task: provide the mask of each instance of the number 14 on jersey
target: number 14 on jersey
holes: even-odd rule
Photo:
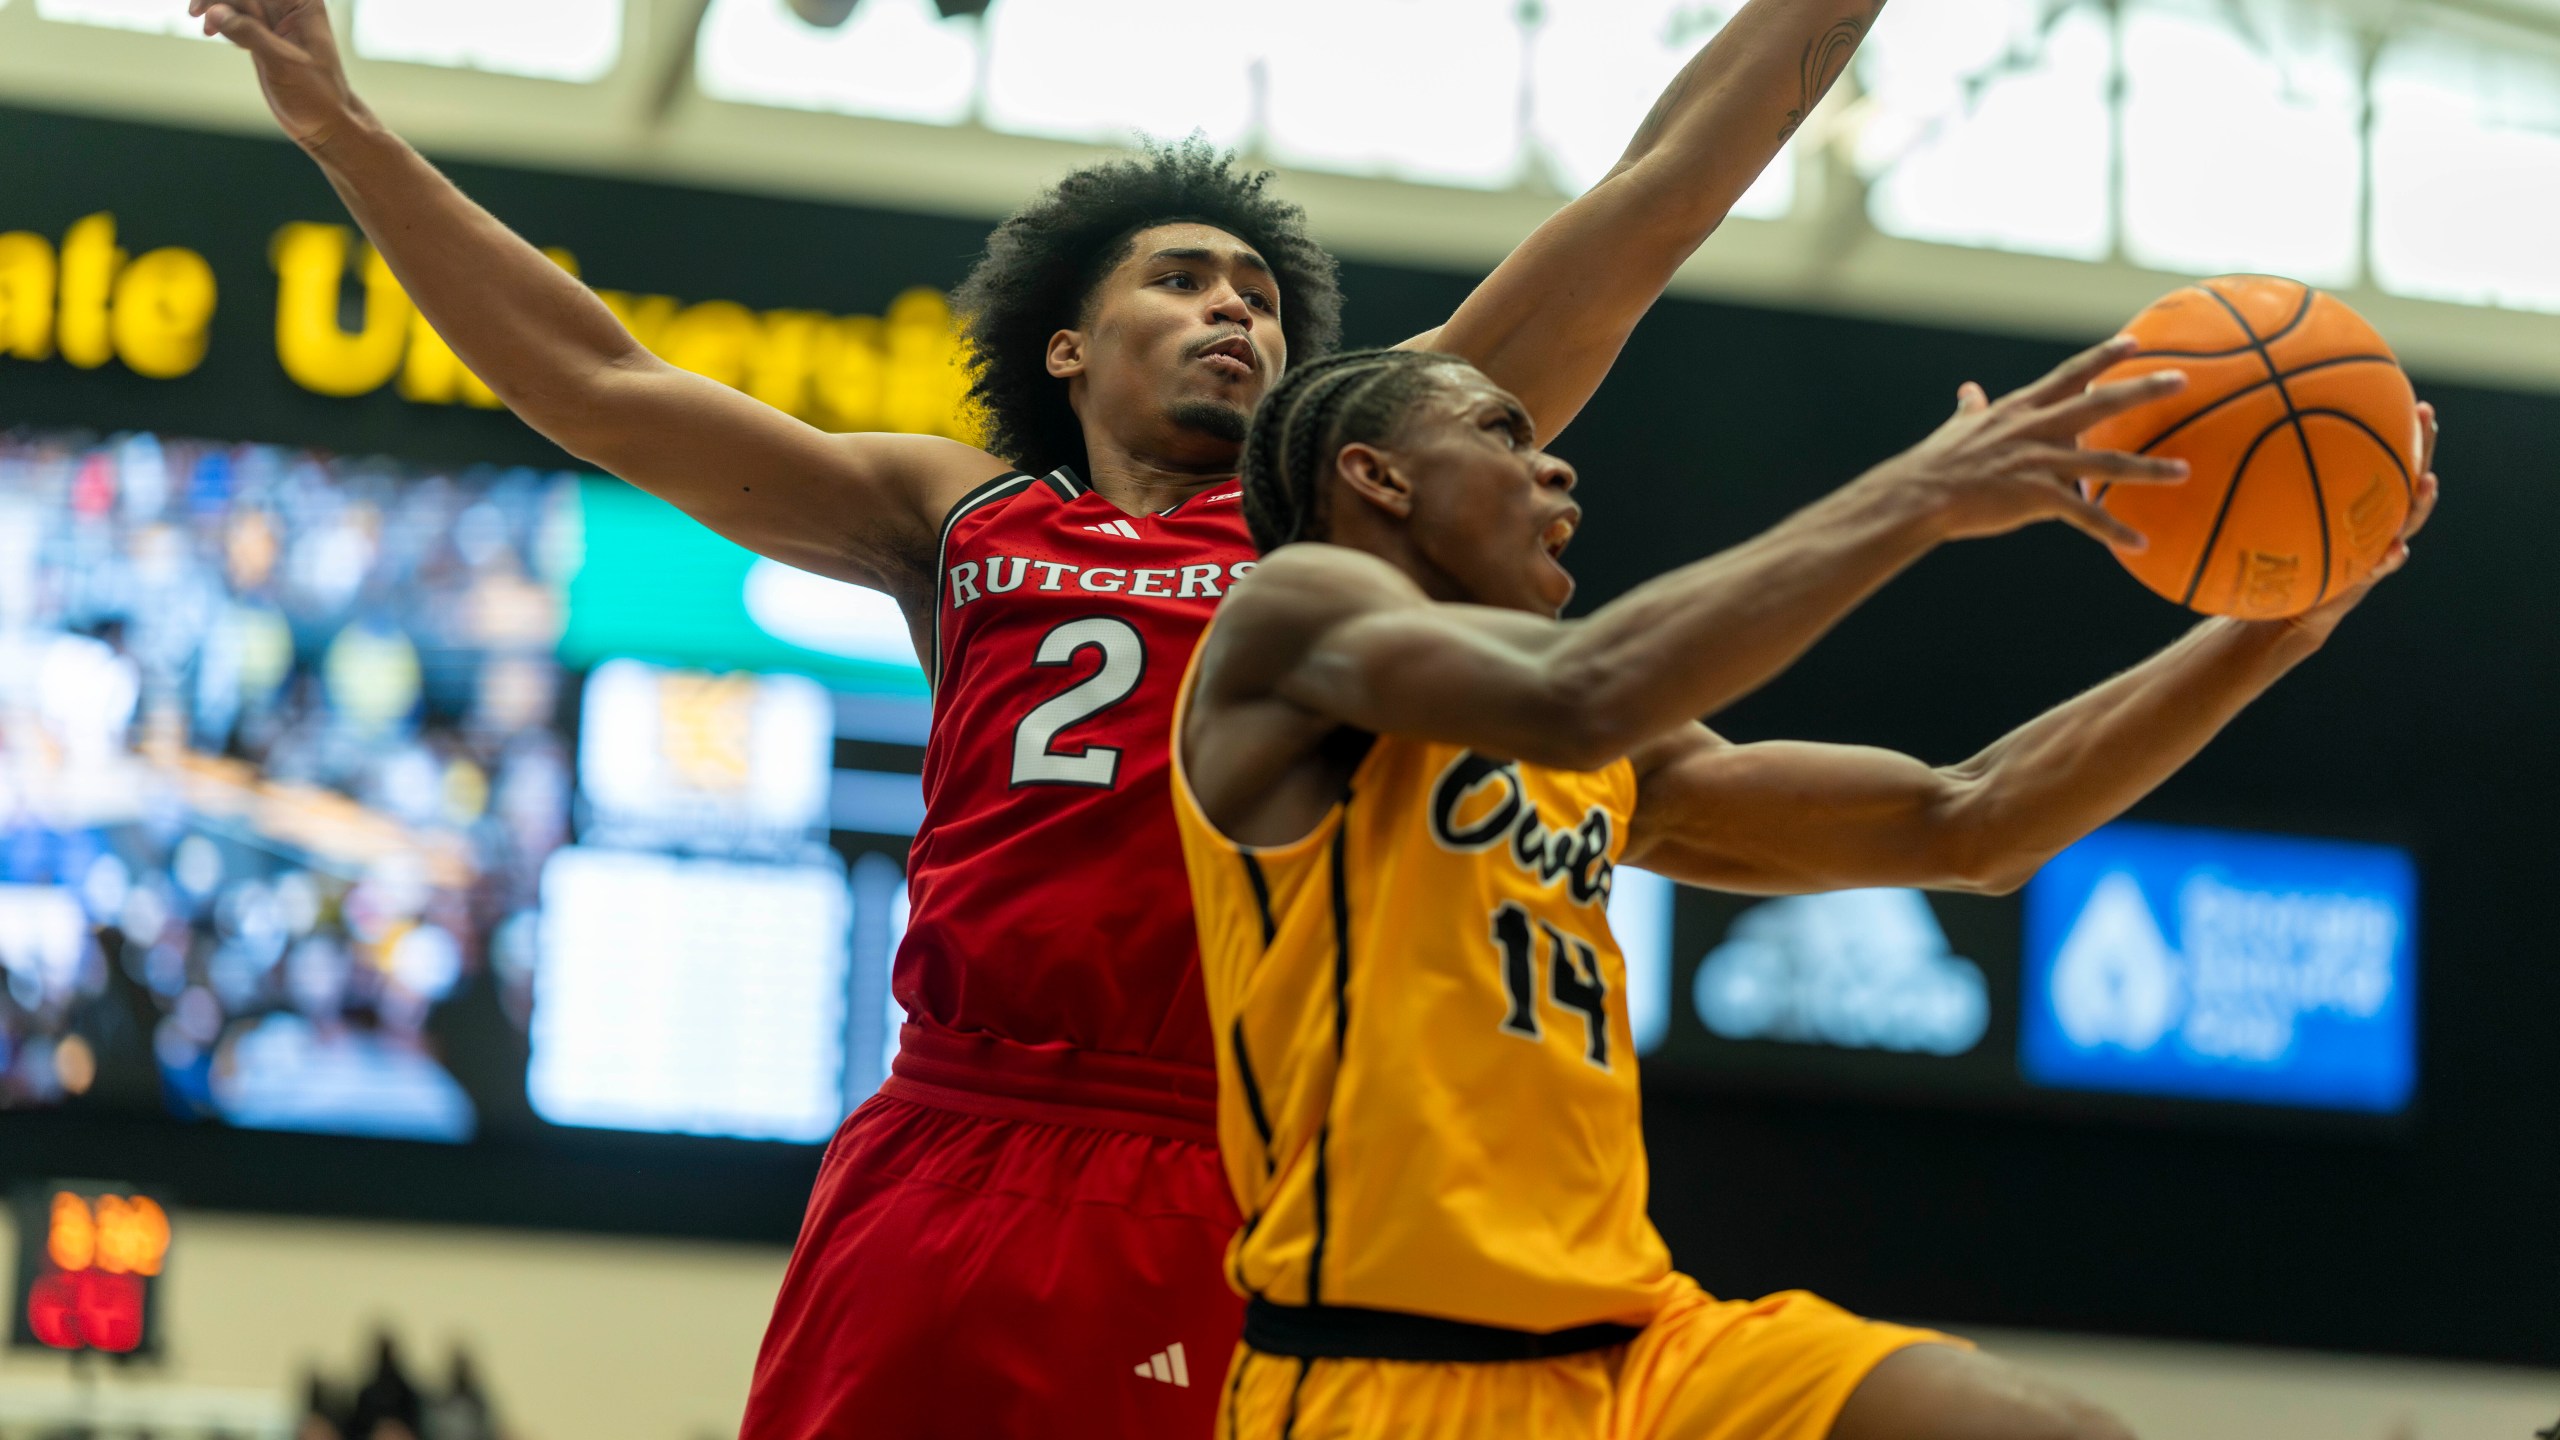
[[[1491,934],[1499,954],[1509,1011],[1500,1028],[1506,1033],[1533,1041],[1542,1041],[1536,941],[1541,933],[1546,943],[1547,997],[1558,1007],[1583,1017],[1586,1061],[1603,1070],[1610,1068],[1606,999],[1609,991],[1594,946],[1564,934],[1545,921],[1534,921],[1527,910],[1515,902],[1505,902],[1492,915]]]

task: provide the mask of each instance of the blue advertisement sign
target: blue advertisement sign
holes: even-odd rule
[[[2405,1110],[2415,1085],[2415,865],[2406,852],[2386,846],[2125,823],[2104,828],[2054,859],[2026,889],[2023,1021],[2019,1052],[2024,1079],[2042,1086],[2388,1114]]]

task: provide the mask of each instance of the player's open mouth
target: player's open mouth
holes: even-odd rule
[[[1239,336],[1218,341],[1202,350],[1199,357],[1224,373],[1239,377],[1249,377],[1258,369],[1258,357],[1248,341]]]
[[[1541,544],[1549,558],[1559,560],[1572,539],[1578,527],[1578,515],[1568,514],[1557,518],[1547,526],[1541,537]]]

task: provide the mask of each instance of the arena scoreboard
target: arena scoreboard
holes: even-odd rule
[[[132,1357],[157,1353],[160,1342],[157,1308],[158,1281],[170,1254],[173,1228],[160,1200],[127,1186],[89,1182],[54,1182],[20,1189],[17,1199],[18,1258],[13,1306],[12,1345],[18,1348]]]

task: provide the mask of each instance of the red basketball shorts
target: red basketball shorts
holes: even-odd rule
[[[843,1124],[824,1161],[757,1365],[741,1440],[835,1440],[875,1436],[911,1440],[997,1440],[1001,1437],[1209,1440],[1227,1360],[1242,1330],[1242,1304],[1223,1280],[1224,1252],[1238,1220],[1198,1098],[1158,1083],[1131,1093],[1145,1110],[1078,1104],[1093,1088],[1050,1082],[989,1084],[924,1057],[910,1026],[896,1076]]]

